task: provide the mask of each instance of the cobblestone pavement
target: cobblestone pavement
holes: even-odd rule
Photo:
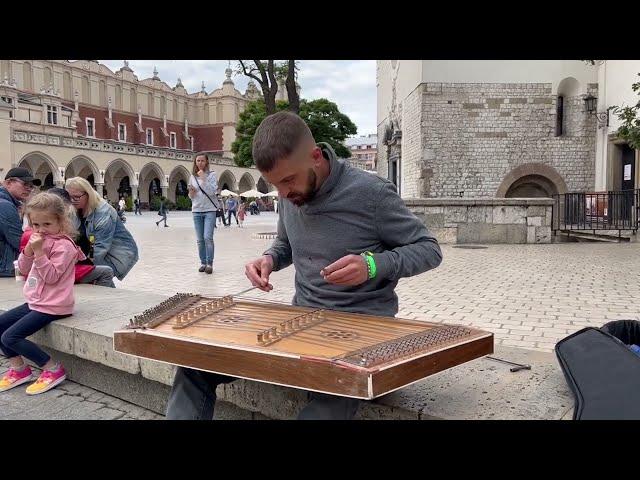
[[[401,280],[397,292],[401,303],[398,316],[429,321],[473,326],[494,332],[497,344],[547,351],[551,351],[556,341],[586,326],[599,326],[613,319],[640,319],[639,310],[633,299],[640,298],[640,244],[561,243],[548,245],[490,245],[485,249],[463,249],[448,245],[442,246],[444,259],[439,268],[415,277]],[[251,238],[254,233],[276,231],[277,216],[271,212],[255,216],[248,215],[243,229],[236,226],[215,229],[215,271],[211,276],[196,272],[199,265],[191,214],[187,212],[171,212],[168,218],[169,228],[155,227],[157,215],[149,213],[136,217],[128,213],[127,225],[140,246],[140,260],[121,285],[125,288],[151,291],[169,295],[178,292],[195,292],[214,295],[232,294],[250,286],[244,274],[244,263],[260,255],[273,240]],[[293,295],[294,268],[290,267],[272,275],[273,291],[267,294],[256,290],[247,295],[289,302]]]
[[[70,381],[65,381],[57,387],[40,395],[30,396],[25,393],[26,384],[5,392],[0,393],[0,420],[149,420],[158,420],[164,417],[143,408]],[[0,372],[4,373],[8,367],[8,360],[0,355]],[[37,371],[34,376],[41,373]]]

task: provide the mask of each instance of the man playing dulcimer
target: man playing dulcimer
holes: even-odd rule
[[[296,271],[293,305],[393,317],[398,313],[398,298],[394,290],[400,278],[414,276],[437,267],[442,262],[442,254],[436,239],[418,218],[410,212],[396,191],[395,185],[386,179],[349,166],[338,160],[331,147],[324,143],[316,144],[309,128],[299,116],[289,112],[279,112],[264,119],[254,134],[252,155],[256,166],[265,178],[276,187],[282,200],[279,206],[278,235],[272,246],[260,257],[248,263],[245,268],[246,275],[253,285],[268,293],[274,287],[269,282],[270,273],[294,264]],[[230,376],[179,367],[168,403],[167,419],[212,419],[218,385],[236,380]],[[356,413],[361,400],[312,392],[310,402],[300,413],[298,419],[352,419]]]

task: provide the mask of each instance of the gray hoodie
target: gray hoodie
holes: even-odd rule
[[[264,253],[273,256],[275,272],[292,264],[296,267],[294,305],[331,309],[357,313],[393,316],[398,313],[398,298],[394,290],[400,278],[414,276],[436,267],[442,262],[442,254],[436,239],[416,216],[411,213],[397,193],[394,183],[375,175],[352,167],[337,159],[331,147],[324,143],[318,143],[330,164],[330,174],[311,201],[298,208],[284,197],[279,206],[278,236],[271,247]],[[322,269],[347,254],[359,254],[365,251],[372,251],[377,267],[377,277],[357,286],[344,286],[327,283],[320,273]]]

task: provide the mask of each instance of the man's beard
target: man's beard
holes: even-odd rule
[[[295,205],[299,207],[308,202],[312,200],[315,196],[318,190],[316,187],[316,180],[317,178],[315,172],[311,169],[309,169],[307,188],[305,192],[300,192],[292,191],[288,193],[287,198],[290,201]]]

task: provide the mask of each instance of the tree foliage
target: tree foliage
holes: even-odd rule
[[[301,100],[299,115],[308,125],[316,142],[326,142],[332,146],[338,157],[346,158],[350,156],[350,150],[342,144],[346,138],[357,133],[357,128],[347,115],[340,112],[336,104],[326,99],[322,98],[310,101]],[[250,167],[254,165],[251,152],[252,148],[253,137],[258,126],[267,115],[265,103],[261,100],[257,100],[248,104],[244,111],[239,116],[239,120],[236,126],[236,139],[233,143],[231,149],[235,156],[235,163],[242,167]],[[289,103],[285,101],[277,101],[275,107],[277,112],[289,109]]]

